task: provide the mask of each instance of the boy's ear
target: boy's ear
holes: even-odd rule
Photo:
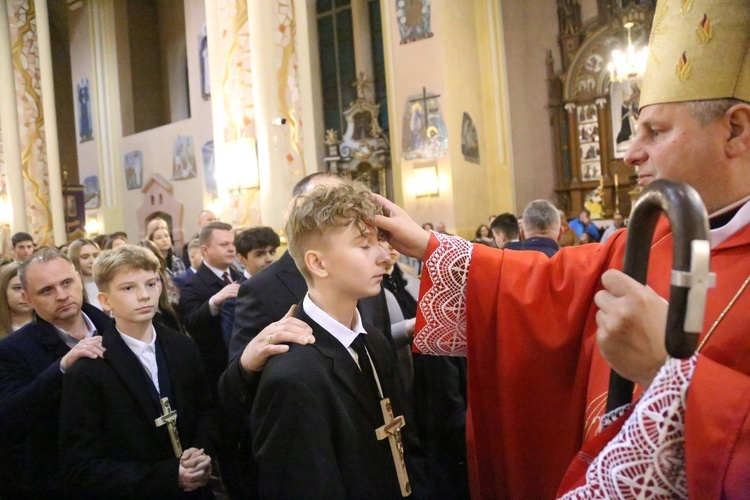
[[[304,262],[307,268],[311,275],[318,278],[323,278],[328,275],[328,271],[325,264],[322,259],[322,255],[318,251],[314,250],[308,250],[304,256]]]
[[[105,293],[100,291],[97,297],[99,302],[102,306],[105,309],[111,311],[111,307],[109,301],[108,295]]]
[[[236,256],[239,262],[245,267],[247,267],[247,258],[241,254],[240,253],[236,253]]]

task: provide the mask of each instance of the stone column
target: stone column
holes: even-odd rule
[[[28,231],[25,203],[21,153],[21,144],[16,101],[15,78],[12,62],[7,0],[0,0],[0,56],[0,81],[5,82],[0,87],[0,125],[2,129],[2,143],[6,181],[6,189],[9,205],[12,211],[11,232]]]

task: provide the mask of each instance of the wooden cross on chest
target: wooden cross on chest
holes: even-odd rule
[[[388,439],[397,473],[402,496],[407,498],[411,493],[411,489],[405,463],[403,444],[400,431],[405,425],[405,420],[403,416],[399,416],[394,418],[391,405],[389,398],[383,398],[380,403],[384,419],[384,425],[376,429],[376,436],[378,440]]]
[[[159,427],[166,425],[169,433],[174,453],[176,458],[180,458],[183,452],[178,433],[177,424],[177,411],[172,409],[168,398],[163,396],[160,400],[163,413],[159,418],[155,419],[156,426]]]

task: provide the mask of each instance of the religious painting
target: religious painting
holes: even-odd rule
[[[612,117],[612,123],[613,149],[615,158],[623,158],[635,135],[637,122],[640,96],[641,79],[635,78],[622,82],[613,82],[610,87],[610,104]]]
[[[465,160],[470,162],[479,164],[480,160],[478,142],[478,136],[476,128],[471,117],[468,113],[464,112],[462,122],[462,136],[461,149]]]
[[[126,154],[124,158],[124,165],[126,184],[128,190],[138,189],[142,186],[143,170],[143,158],[142,151],[132,151]]]
[[[433,36],[430,25],[431,7],[431,0],[395,0],[396,6],[396,12],[401,39],[400,44],[405,44],[428,38]]]
[[[581,163],[581,181],[587,181],[598,180],[601,175],[601,163],[599,159],[594,161],[585,161]]]
[[[215,164],[214,145],[214,141],[210,140],[205,143],[202,148],[202,154],[206,189],[209,195],[214,199],[218,197],[218,189],[215,174]]]
[[[423,90],[423,93],[410,96],[406,101],[403,118],[402,153],[405,160],[438,158],[444,156],[448,149],[448,140],[447,129],[443,120],[438,100],[439,96]]]
[[[603,189],[600,184],[596,189],[592,190],[585,194],[584,208],[589,209],[591,220],[599,220],[603,218],[605,208],[603,194]]]
[[[199,48],[199,58],[201,89],[201,96],[204,101],[208,101],[211,98],[208,54],[207,33],[206,24],[203,24],[198,44]]]
[[[100,207],[101,203],[99,180],[97,176],[87,176],[83,182],[84,204],[85,209],[95,209]]]
[[[174,140],[173,173],[172,180],[184,180],[196,177],[197,171],[192,136],[179,136]]]
[[[78,120],[78,124],[79,142],[81,143],[93,140],[92,115],[90,98],[89,80],[84,76],[77,85]]]

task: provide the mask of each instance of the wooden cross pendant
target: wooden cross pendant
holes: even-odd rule
[[[172,409],[168,397],[160,398],[160,400],[163,413],[159,418],[155,419],[156,426],[159,427],[166,425],[169,433],[174,453],[176,458],[180,458],[183,452],[178,433],[177,424],[177,411]]]
[[[385,424],[376,430],[376,436],[379,441],[388,438],[401,490],[402,497],[408,497],[411,493],[411,489],[404,459],[404,452],[400,429],[405,426],[405,420],[403,416],[399,416],[394,418],[391,405],[389,398],[383,398],[380,402]]]

